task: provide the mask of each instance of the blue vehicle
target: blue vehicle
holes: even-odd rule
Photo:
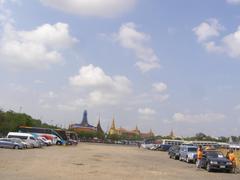
[[[222,153],[222,152],[214,150],[207,150],[203,151],[203,156],[202,160],[201,167],[206,169],[209,172],[214,170],[219,171],[225,171],[231,173],[233,169],[233,165],[231,161],[226,158]]]
[[[168,151],[169,149],[172,145],[168,144],[161,144],[157,149],[157,150],[162,151]]]

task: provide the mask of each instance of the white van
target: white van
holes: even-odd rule
[[[32,134],[28,133],[11,132],[9,132],[7,136],[7,138],[19,138],[32,145],[32,147],[40,147],[39,143],[38,143]]]

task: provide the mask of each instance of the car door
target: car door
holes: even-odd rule
[[[13,148],[14,147],[14,143],[9,139],[6,139],[6,146],[9,148]]]
[[[0,140],[0,147],[3,148],[5,147],[5,142],[2,140]]]
[[[1,142],[1,146],[4,148],[11,148],[9,141],[6,139],[2,139]]]
[[[203,164],[201,166],[205,168],[207,165],[207,152],[204,152],[203,150],[203,155],[201,164]]]

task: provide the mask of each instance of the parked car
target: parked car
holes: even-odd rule
[[[77,145],[78,143],[78,141],[77,140],[69,139],[66,144],[69,145]]]
[[[7,138],[1,138],[0,141],[0,147],[4,148],[19,149],[23,149],[24,147],[25,146],[21,143],[14,142]]]
[[[162,144],[158,147],[157,148],[156,150],[163,151],[168,151],[169,149],[172,145],[168,144]]]
[[[33,135],[32,135],[28,133],[11,132],[9,132],[7,136],[7,138],[19,138],[30,144],[31,144],[32,147],[37,148],[41,147],[40,143],[36,141],[36,140]]]
[[[232,162],[225,157],[224,156],[222,152],[214,150],[206,150],[204,151],[203,152],[203,156],[202,160],[201,167],[206,169],[209,172],[213,170],[221,171],[232,172],[233,168],[233,166]]]
[[[179,160],[182,161],[186,161],[188,163],[196,163],[197,155],[197,148],[196,146],[182,145],[180,146],[179,155]]]
[[[37,139],[41,141],[44,145],[48,146],[52,145],[52,141],[45,138],[46,137],[39,136]]]
[[[19,138],[8,138],[10,141],[18,143],[23,144],[24,149],[25,148],[28,148],[29,147],[27,143],[21,139]]]
[[[155,144],[149,148],[151,149],[149,150],[158,150],[158,148],[162,145],[160,144]]]
[[[141,147],[145,149],[149,149],[155,145],[151,143],[152,144],[147,144],[143,143],[142,145],[141,143]]]
[[[174,146],[170,147],[170,148],[168,152],[169,156],[169,157],[174,159],[177,160],[179,159],[180,151],[180,146]]]

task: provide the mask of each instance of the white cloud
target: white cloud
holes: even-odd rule
[[[202,42],[203,45],[208,52],[210,52],[226,54],[230,57],[233,58],[240,58],[240,25],[237,30],[234,32],[227,35],[222,38],[218,44],[214,41],[212,41]]]
[[[51,91],[49,91],[47,97],[50,98],[57,98],[58,96],[55,92]]]
[[[33,81],[35,82],[33,83],[38,84],[44,84],[45,82],[41,80],[37,79]]]
[[[159,60],[153,49],[147,45],[148,42],[150,38],[150,36],[142,32],[137,31],[136,29],[136,25],[133,23],[126,23],[121,26],[118,33],[114,34],[114,38],[119,42],[122,47],[133,50],[138,60],[137,64],[136,65],[142,72],[146,72],[156,68],[160,68]]]
[[[235,32],[224,37],[222,41],[223,42],[222,46],[227,54],[231,57],[235,58],[239,58],[240,56],[240,26],[239,26],[236,32]]]
[[[18,93],[27,93],[29,89],[28,88],[23,86],[23,85],[16,84],[14,83],[10,83],[9,85],[13,91],[16,91]]]
[[[85,87],[91,87],[106,86],[111,85],[113,80],[112,80],[110,76],[107,76],[101,68],[93,66],[91,63],[90,65],[81,67],[81,68],[78,75],[71,77],[70,78],[70,84],[74,86]]]
[[[193,27],[193,31],[197,37],[199,42],[201,42],[207,40],[212,37],[216,37],[219,36],[220,33],[219,32],[225,28],[219,23],[217,19],[213,18],[207,20],[206,21],[201,23],[201,24],[194,28]]]
[[[206,42],[204,45],[207,51],[210,52],[222,53],[224,50],[221,46],[215,45],[217,44],[213,41],[209,41],[211,42]]]
[[[227,3],[231,4],[236,5],[240,4],[240,0],[226,0]]]
[[[210,113],[194,114],[178,113],[180,112],[173,114],[172,121],[174,122],[183,123],[181,122],[188,123],[204,123],[219,122],[225,119],[225,115],[224,114],[216,113]]]
[[[145,108],[139,108],[138,111],[139,114],[145,116],[151,116],[157,113],[156,112],[155,110],[148,107]]]
[[[58,104],[57,107],[59,110],[64,111],[73,111],[77,110],[76,106],[63,104]]]
[[[234,109],[234,110],[239,111],[240,111],[240,104],[239,104],[235,106]]]
[[[0,44],[0,62],[8,65],[12,68],[24,68],[45,69],[50,67],[50,65],[60,63],[63,58],[61,52],[61,50],[71,46],[77,40],[69,35],[69,28],[67,24],[61,23],[57,23],[53,25],[47,24],[40,26],[33,30],[29,31],[18,31],[10,24],[4,24],[4,31],[1,37]]]
[[[154,83],[152,86],[154,91],[159,92],[157,93],[162,93],[166,91],[167,89],[167,85],[166,84],[162,82],[157,82],[159,83]]]
[[[106,17],[113,17],[118,16],[132,9],[136,3],[137,0],[86,0],[40,0],[44,5],[69,13],[83,16],[87,16]]]
[[[85,104],[91,105],[116,104],[122,100],[122,98],[123,98],[130,94],[132,90],[131,87],[131,83],[129,79],[128,81],[128,78],[124,76],[115,76],[111,77],[111,76],[105,74],[105,73],[100,67],[96,67],[91,64],[90,65],[81,67],[78,74],[69,78],[69,83],[74,87],[76,87],[80,89],[80,90],[87,89],[88,93],[87,97],[84,100]]]

